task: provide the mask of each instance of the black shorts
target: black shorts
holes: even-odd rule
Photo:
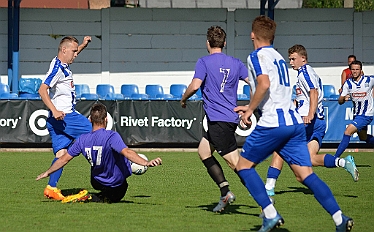
[[[235,135],[235,131],[237,127],[237,123],[225,122],[211,122],[207,121],[208,127],[208,131],[203,133],[203,137],[207,139],[213,146],[218,153],[222,156],[223,156],[237,149],[237,143]]]
[[[118,202],[124,197],[126,193],[128,188],[128,184],[126,180],[126,178],[123,184],[117,187],[111,187],[105,186],[100,183],[97,181],[92,177],[91,178],[91,184],[94,189],[101,191],[98,195],[98,197],[105,201],[108,201],[108,199],[110,203],[114,203]]]

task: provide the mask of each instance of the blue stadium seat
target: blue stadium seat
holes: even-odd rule
[[[130,99],[133,100],[148,100],[149,98],[150,97],[146,94],[138,93],[136,94],[137,93],[133,94],[132,94]]]
[[[0,99],[4,99],[2,100],[9,99],[18,99],[18,95],[15,93],[10,93],[10,89],[8,85],[6,84],[0,83]]]
[[[250,86],[246,84],[246,85],[243,86],[243,94],[247,95],[249,98],[250,94]]]
[[[296,85],[294,85],[292,91],[292,95],[291,99],[294,100],[296,99]]]
[[[113,93],[113,94],[115,93],[114,88],[112,85],[108,84],[98,84],[96,87],[96,93],[99,97],[99,99],[105,99],[105,96],[109,93]]]
[[[163,88],[162,86],[157,84],[152,84],[154,85],[146,85],[145,92],[145,93],[150,96],[148,97],[151,99],[155,99],[157,94],[164,94]]]
[[[331,96],[330,94],[329,100],[339,100],[337,99],[341,96],[338,94],[332,94]]]
[[[157,94],[156,97],[157,100],[178,100],[171,94]]]
[[[19,95],[19,99],[28,100],[40,100],[41,98],[39,94],[37,93],[30,93],[20,92]]]
[[[173,95],[175,99],[181,99],[183,95],[187,88],[187,86],[183,84],[172,84],[170,87],[170,94],[172,94]]]
[[[334,86],[332,85],[323,85],[323,98],[328,99],[326,100],[330,100],[331,97],[335,97],[333,96],[331,95],[335,95],[336,97],[337,93]]]
[[[102,99],[107,100],[125,100],[125,97],[121,94],[111,93],[109,93]]]
[[[131,98],[131,95],[134,94],[139,94],[139,89],[137,85],[135,84],[123,84],[121,87],[121,94],[125,97],[123,98],[127,99]]]
[[[8,85],[6,84],[0,83],[0,95],[4,93],[10,93],[10,89]]]
[[[18,99],[18,95],[15,93],[3,93],[0,95],[0,99],[4,100],[6,99],[10,100],[8,99]]]
[[[249,100],[249,96],[248,96],[245,94],[237,94],[237,100]]]
[[[42,84],[42,80],[39,78],[20,78],[19,81],[19,91],[20,93],[37,94],[41,84]]]
[[[88,84],[75,84],[74,87],[75,85],[76,97],[79,98],[80,98],[83,93],[90,93],[90,89]]]
[[[97,94],[93,93],[83,93],[81,96],[81,100],[98,100],[99,98],[99,97]]]
[[[191,96],[188,100],[197,100],[195,101],[200,100],[202,99],[202,93],[200,87],[195,94]]]

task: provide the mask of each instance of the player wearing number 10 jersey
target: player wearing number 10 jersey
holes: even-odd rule
[[[256,90],[248,106],[237,106],[235,111],[243,114],[241,118],[247,125],[253,112],[258,106],[261,115],[256,127],[247,138],[242,150],[236,169],[244,184],[254,199],[263,208],[263,224],[259,231],[265,232],[283,224],[284,220],[278,213],[267,194],[264,184],[255,169],[256,165],[260,163],[275,151],[287,162],[294,173],[298,181],[305,185],[313,192],[316,199],[332,217],[336,225],[336,231],[349,231],[353,225],[353,220],[343,215],[330,189],[313,171],[306,140],[306,133],[301,116],[296,112],[295,107],[291,99],[292,91],[286,62],[280,54],[271,45],[275,36],[276,23],[271,19],[265,16],[258,16],[252,23],[251,37],[255,50],[248,56],[248,67],[254,74],[248,78],[255,78]]]

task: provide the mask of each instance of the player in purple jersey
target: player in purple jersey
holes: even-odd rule
[[[229,166],[234,170],[239,157],[235,135],[235,131],[239,121],[239,116],[233,110],[237,105],[237,92],[239,80],[243,80],[249,83],[247,78],[248,74],[246,67],[240,60],[222,53],[222,50],[226,43],[226,33],[220,26],[211,26],[207,32],[207,39],[206,44],[209,55],[199,58],[196,64],[194,77],[182,97],[181,101],[181,105],[184,109],[187,104],[187,99],[193,95],[200,87],[202,92],[203,105],[206,115],[208,127],[208,131],[204,133],[198,148],[198,153],[211,178],[213,179],[220,189],[221,195],[219,203],[212,211],[217,212],[223,210],[227,205],[235,200],[235,195],[229,190],[229,184],[224,175],[221,165],[213,156],[213,152],[216,151],[221,155]]]
[[[52,142],[52,146],[55,157],[52,162],[52,164],[65,153],[67,148],[83,133],[87,133],[91,131],[91,124],[86,117],[75,110],[76,99],[75,98],[75,89],[73,79],[73,75],[70,69],[70,65],[81,51],[86,47],[91,40],[91,36],[85,36],[82,44],[78,46],[78,40],[74,37],[68,36],[63,38],[60,42],[58,50],[58,55],[53,59],[42,83],[39,89],[39,93],[42,100],[49,110],[49,116],[47,119],[47,126]],[[64,197],[61,193],[60,189],[57,188],[57,184],[62,174],[62,168],[51,175],[47,186],[44,190],[44,195],[49,198],[58,200],[62,200]]]
[[[127,147],[118,133],[110,130],[106,130],[107,120],[107,111],[105,106],[100,103],[96,103],[91,107],[90,118],[92,125],[92,132],[81,135],[68,151],[55,162],[48,170],[37,177],[37,180],[47,177],[54,172],[66,165],[72,159],[80,154],[86,158],[91,167],[91,183],[94,189],[99,190],[100,193],[91,195],[88,199],[94,202],[118,202],[123,198],[126,193],[128,186],[126,179],[131,175],[131,169],[129,161],[145,166],[152,167],[160,165],[163,161],[159,158],[148,161],[139,156],[136,152]],[[87,196],[79,196],[86,200]]]
[[[313,166],[323,166],[330,168],[342,167],[349,172],[356,182],[358,179],[358,171],[352,156],[348,156],[343,159],[337,158],[330,154],[318,154],[319,151],[322,144],[322,140],[325,134],[326,124],[324,117],[324,111],[322,101],[323,99],[322,82],[320,78],[314,70],[308,63],[308,58],[307,51],[303,45],[296,44],[288,49],[288,53],[291,67],[298,72],[296,86],[296,105],[298,113],[302,116],[304,122],[307,138],[308,148]],[[272,159],[271,164],[268,169],[267,177],[265,187],[269,196],[275,196],[274,188],[283,166],[283,160],[278,154],[274,153]]]
[[[358,60],[351,62],[350,67],[352,74],[352,78],[346,80],[342,87],[342,91],[338,100],[340,105],[351,99],[353,103],[353,120],[347,127],[344,133],[343,138],[335,154],[336,157],[340,157],[347,147],[348,147],[350,139],[353,134],[357,132],[360,140],[373,145],[374,143],[374,139],[372,135],[367,134],[367,126],[372,122],[374,113],[373,102],[373,98],[374,76],[366,76],[362,75],[362,63]]]
[[[297,112],[291,99],[292,91],[286,61],[272,46],[275,35],[276,25],[274,21],[265,16],[257,16],[252,24],[251,38],[255,49],[248,57],[248,68],[253,74],[248,78],[255,78],[256,88],[248,106],[236,106],[235,111],[242,114],[241,118],[245,124],[250,125],[249,119],[255,109],[259,108],[261,115],[255,128],[247,138],[242,150],[236,169],[244,184],[254,199],[263,208],[263,222],[259,231],[266,232],[284,223],[283,219],[278,213],[267,194],[264,184],[255,169],[256,165],[260,163],[275,151],[287,162],[294,173],[297,180],[306,186],[313,192],[316,199],[331,216],[336,225],[336,231],[350,231],[353,225],[353,220],[343,214],[330,189],[313,171],[306,140],[306,134],[302,118]]]

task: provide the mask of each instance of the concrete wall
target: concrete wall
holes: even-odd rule
[[[45,9],[21,9],[20,36],[20,68],[19,72],[22,77],[37,77],[42,78],[48,69],[50,60],[57,55],[57,49],[60,39],[66,35],[74,35],[80,40],[86,35],[91,35],[93,39],[89,46],[77,58],[72,66],[75,77],[75,83],[88,83],[93,93],[97,84],[105,83],[114,85],[116,92],[120,93],[120,86],[125,83],[133,83],[138,84],[142,93],[146,84],[161,84],[168,93],[170,84],[177,83],[189,83],[193,75],[195,62],[198,58],[207,54],[205,46],[206,29],[212,25],[221,25],[228,34],[225,52],[246,62],[246,58],[253,49],[249,36],[252,20],[259,15],[259,9],[238,9],[232,12],[225,9],[190,9],[176,8],[172,9],[152,8],[109,8],[99,10]],[[374,12],[355,12],[351,9],[276,9],[274,18],[278,24],[274,47],[287,59],[287,48],[297,43],[302,44],[308,49],[309,63],[315,68],[325,84],[333,84],[339,89],[341,70],[347,66],[347,56],[354,53],[364,64],[365,74],[374,74]],[[7,82],[7,8],[0,8],[0,73],[2,82]],[[295,82],[296,72],[290,70],[292,81]]]

